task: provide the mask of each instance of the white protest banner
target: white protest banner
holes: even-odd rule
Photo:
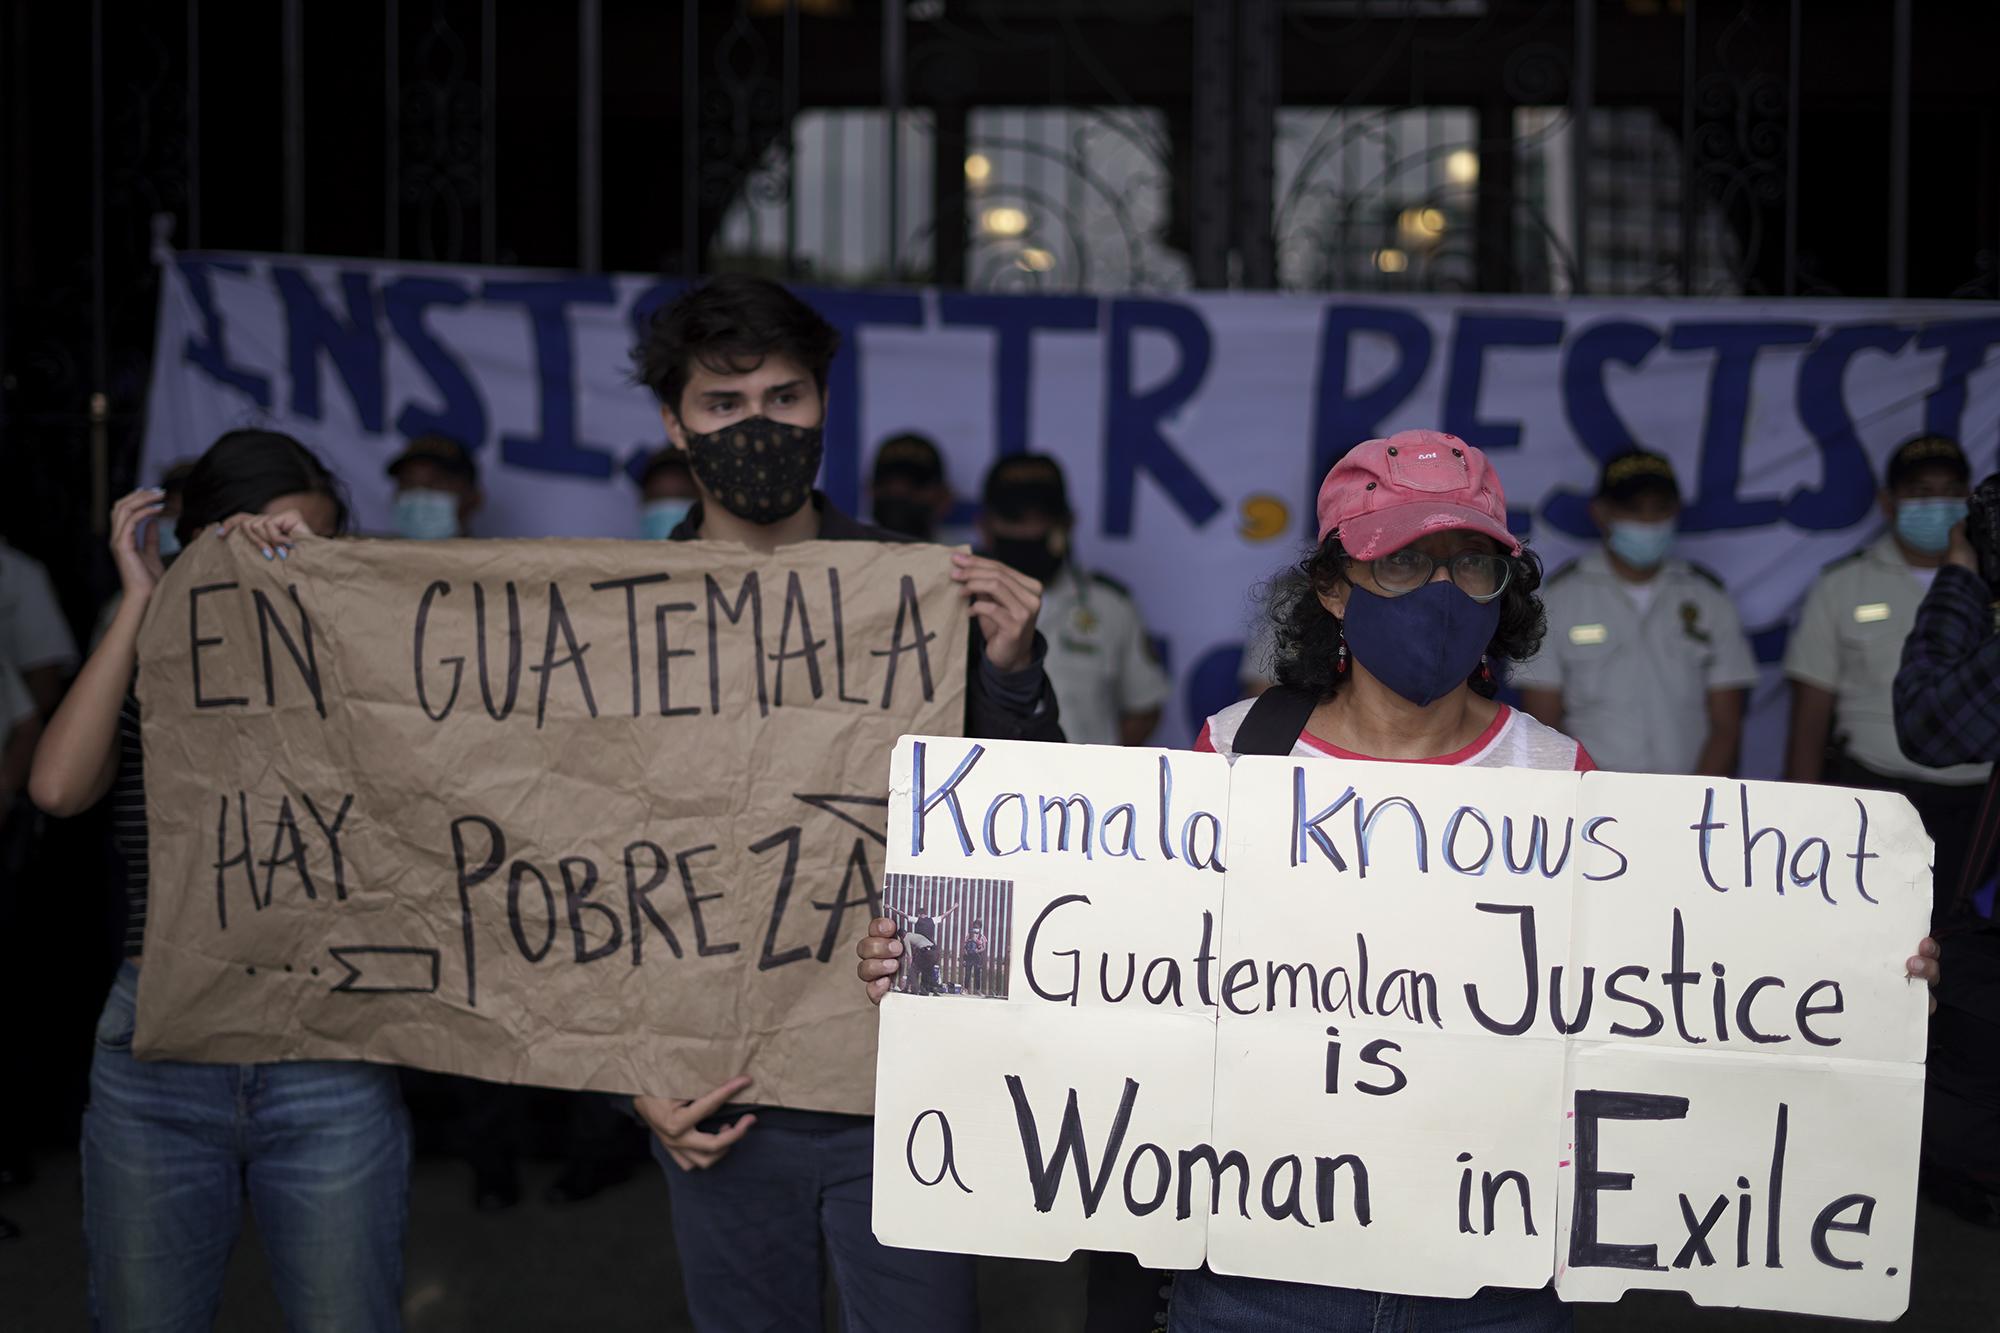
[[[1565,1300],[1609,1300],[1636,1285],[1688,1290],[1698,1302],[1891,1319],[1907,1305],[1927,1001],[1902,964],[1929,921],[1930,845],[1910,806],[1897,795],[1765,783],[1320,760],[1085,748],[904,737],[892,762],[886,907],[930,940],[965,907],[1006,947],[1005,967],[982,973],[915,943],[881,1014],[874,1228],[887,1244],[1051,1258],[1082,1248],[1131,1251],[1147,1264],[1443,1297],[1553,1282]]]
[[[1031,448],[1057,456],[1068,474],[1080,561],[1129,584],[1177,682],[1158,739],[1186,744],[1207,715],[1234,701],[1254,612],[1248,594],[1314,536],[1311,494],[1329,465],[1354,442],[1409,427],[1443,428],[1492,453],[1517,525],[1554,569],[1596,539],[1586,506],[1601,461],[1636,442],[1672,457],[1688,501],[1679,551],[1722,577],[1766,666],[1780,659],[1789,620],[1818,570],[1880,531],[1875,481],[1895,444],[1924,429],[1960,437],[1979,476],[1993,469],[2000,428],[2000,321],[1975,303],[1234,293],[1015,294],[806,288],[801,291],[844,335],[830,375],[823,486],[837,505],[864,512],[866,468],[883,438],[914,429],[937,439],[958,495],[972,497],[993,460]],[[387,530],[391,486],[382,469],[408,436],[433,429],[461,438],[477,458],[486,499],[475,536],[636,536],[639,527],[631,464],[664,441],[656,403],[629,375],[636,329],[683,285],[663,278],[255,254],[165,255],[142,477],[148,482],[231,427],[263,422],[319,448],[351,489],[364,528]],[[1754,773],[1776,776],[1783,708],[1774,668],[1759,691],[1743,752]]]

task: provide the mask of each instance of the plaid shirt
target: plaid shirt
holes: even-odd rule
[[[1894,720],[1900,748],[1910,760],[1935,767],[2000,759],[2000,634],[1996,634],[1989,589],[1980,575],[1949,563],[1938,570],[1933,585],[1918,608],[1913,628],[1904,645],[1900,668],[1894,682]]]

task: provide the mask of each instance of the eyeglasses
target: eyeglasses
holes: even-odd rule
[[[1416,590],[1431,581],[1440,565],[1445,566],[1453,583],[1476,602],[1486,603],[1500,596],[1511,581],[1515,563],[1505,556],[1467,551],[1442,560],[1415,548],[1406,548],[1374,560],[1355,562],[1368,568],[1375,582],[1386,595],[1399,596]]]

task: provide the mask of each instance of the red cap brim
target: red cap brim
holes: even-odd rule
[[[1523,549],[1518,537],[1488,515],[1470,507],[1417,502],[1392,507],[1356,517],[1342,524],[1337,532],[1343,549],[1354,559],[1371,560],[1384,556],[1434,532],[1469,531],[1486,535],[1503,544],[1510,554],[1518,556]]]

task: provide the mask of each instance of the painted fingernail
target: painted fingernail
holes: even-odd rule
[[[274,557],[274,551],[267,546],[262,548],[262,556],[268,561]]]
[[[289,548],[281,546],[278,550],[278,556],[280,560],[284,560],[288,559],[289,553]]]

